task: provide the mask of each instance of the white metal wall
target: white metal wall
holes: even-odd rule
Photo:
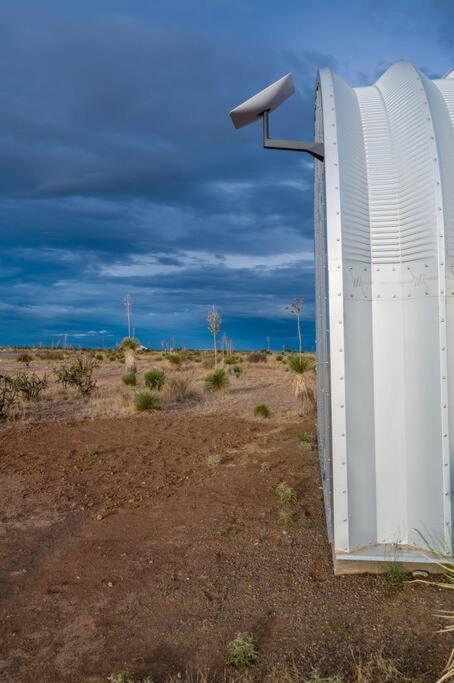
[[[329,526],[335,558],[341,560],[427,560],[427,548],[421,534],[438,547],[451,548],[454,423],[454,166],[454,77],[431,81],[406,62],[399,62],[390,67],[372,87],[352,88],[330,70],[320,71],[316,107],[316,138],[325,141],[325,162],[316,162],[315,203],[317,272],[322,266],[328,278],[317,277],[317,345],[319,356],[319,434]]]

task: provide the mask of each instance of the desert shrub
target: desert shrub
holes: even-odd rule
[[[278,361],[282,361],[283,359],[283,355],[281,354],[277,354],[276,356],[276,360]]]
[[[224,360],[224,363],[228,365],[233,365],[237,363],[235,356],[231,355],[227,356],[226,356]]]
[[[267,352],[261,352],[253,352],[248,354],[247,359],[248,362],[253,363],[266,362],[267,360]]]
[[[172,365],[176,367],[180,367],[181,366],[183,361],[180,355],[178,354],[173,354],[171,353],[166,355],[166,358],[168,362]]]
[[[21,363],[22,363],[28,368],[32,362],[33,358],[29,353],[22,353],[17,356],[16,361],[16,362]]]
[[[276,488],[276,492],[281,501],[282,502],[288,504],[296,502],[297,498],[296,493],[289,485],[284,482],[280,482]]]
[[[99,353],[95,354],[95,356],[96,360],[101,361],[105,360],[104,359],[104,355],[102,353]]]
[[[46,376],[41,378],[35,373],[28,374],[24,372],[22,373],[18,373],[13,379],[15,387],[25,401],[35,401],[39,400],[41,394],[48,386],[48,381]]]
[[[96,444],[87,444],[86,447],[86,451],[88,455],[93,456],[98,455],[100,452],[100,447]]]
[[[294,355],[289,356],[287,360],[288,365],[292,371],[298,374],[302,374],[309,371],[315,369],[315,359],[311,356],[292,354]]]
[[[224,369],[219,368],[207,376],[205,380],[205,386],[207,390],[212,391],[218,391],[223,389],[227,387],[229,383],[229,379],[227,374]]]
[[[65,355],[63,351],[47,349],[39,352],[38,351],[36,355],[42,360],[65,360]]]
[[[210,454],[207,459],[207,461],[208,465],[212,466],[216,466],[220,464],[222,460],[221,455],[217,454]]]
[[[170,399],[176,402],[182,402],[196,395],[189,381],[185,379],[172,379],[168,385],[168,394]]]
[[[127,337],[123,338],[118,347],[120,351],[124,351],[126,349],[130,349],[134,351],[137,350],[140,345],[139,341],[131,337]]]
[[[215,357],[208,357],[204,359],[202,364],[205,369],[210,369],[214,368],[215,363],[214,358]]]
[[[165,380],[165,373],[162,369],[158,368],[151,368],[144,373],[144,382],[146,386],[152,389],[161,390],[164,384]]]
[[[14,379],[9,376],[5,375],[0,375],[0,418],[3,419],[10,417],[14,407],[18,399],[18,391],[14,383]]]
[[[122,377],[122,382],[126,385],[131,386],[135,386],[136,384],[136,373],[134,372],[126,372]]]
[[[251,635],[246,633],[238,633],[233,640],[228,643],[227,648],[227,664],[234,666],[244,666],[248,667],[253,665],[256,663],[258,655],[254,641]]]
[[[267,405],[265,404],[260,404],[254,407],[254,416],[259,417],[265,418],[269,418],[271,413]]]
[[[134,403],[135,409],[139,412],[155,410],[160,410],[160,402],[158,394],[154,392],[149,389],[145,389],[137,392],[134,397]]]
[[[242,373],[242,369],[239,365],[235,365],[231,367],[228,369],[229,374],[233,374],[237,377],[239,377]]]
[[[286,511],[280,511],[279,514],[278,519],[279,523],[284,525],[288,525],[292,524],[295,520],[292,514]]]
[[[96,381],[93,376],[96,369],[99,363],[96,359],[85,354],[78,354],[67,363],[54,370],[56,377],[56,381],[66,387],[74,387],[83,396],[88,396],[96,387]]]

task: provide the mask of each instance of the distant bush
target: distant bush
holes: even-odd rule
[[[233,367],[229,368],[229,372],[230,374],[234,374],[237,378],[238,377],[242,374],[243,371],[242,368],[238,365],[234,365]]]
[[[251,352],[253,353],[248,354],[247,359],[248,362],[253,363],[266,362],[267,360],[267,353],[265,352]]]
[[[165,382],[165,373],[163,369],[157,368],[151,368],[144,373],[144,382],[146,386],[152,389],[161,390]]]
[[[125,373],[122,377],[122,382],[126,385],[131,386],[135,386],[136,384],[136,373],[134,372],[127,372],[129,373]]]
[[[235,356],[231,355],[227,356],[226,356],[224,360],[224,363],[228,365],[232,365],[236,364],[237,360],[236,360]]]
[[[41,394],[48,386],[48,381],[46,376],[40,378],[36,373],[29,374],[25,373],[18,373],[13,379],[14,386],[21,395],[26,401],[35,401],[39,400]]]
[[[283,359],[283,355],[281,354],[277,354],[276,356],[276,360],[278,361],[282,361]]]
[[[269,418],[271,413],[267,405],[263,404],[260,404],[254,407],[254,416],[258,417]]]
[[[65,355],[63,351],[46,349],[47,350],[37,352],[37,356],[42,360],[65,360]]]
[[[166,355],[166,358],[168,362],[172,365],[176,367],[180,367],[181,366],[183,361],[180,355],[171,353]]]
[[[14,383],[14,379],[9,376],[5,375],[0,375],[0,418],[3,419],[10,417],[14,407],[18,399],[18,391]]]
[[[215,363],[214,358],[215,357],[208,357],[203,360],[203,367],[206,369],[210,369],[214,368]]]
[[[131,337],[124,337],[120,343],[118,348],[122,351],[126,349],[137,350],[140,345],[139,341]]]
[[[196,395],[189,381],[185,379],[172,379],[168,385],[168,392],[169,396],[173,401],[178,402],[182,402]]]
[[[146,389],[137,392],[134,397],[134,403],[135,409],[139,412],[156,410],[160,410],[160,402],[158,394],[148,389]]]
[[[56,381],[66,387],[74,387],[83,396],[89,396],[96,387],[96,382],[93,376],[95,370],[99,364],[96,359],[85,354],[78,354],[67,363],[54,370],[56,377]]]
[[[288,365],[292,371],[298,374],[302,374],[311,370],[315,369],[315,360],[312,356],[293,354],[288,357],[287,361]]]
[[[229,383],[229,379],[224,369],[219,368],[205,378],[205,386],[207,390],[214,391],[218,391],[223,389],[227,387]]]
[[[99,361],[103,361],[104,359],[104,355],[101,353],[97,353],[95,356],[95,358]]]
[[[15,362],[22,363],[28,368],[30,365],[33,359],[32,355],[28,353],[22,353],[17,356],[16,360],[17,361]]]

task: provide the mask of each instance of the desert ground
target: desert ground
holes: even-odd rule
[[[35,356],[26,372],[49,376],[49,386],[38,401],[18,402],[11,417],[0,423],[1,557],[0,682],[21,683],[128,681],[307,681],[436,681],[446,663],[452,644],[449,636],[436,633],[442,623],[434,612],[454,607],[450,592],[440,587],[414,582],[411,576],[334,576],[326,532],[316,444],[316,417],[292,394],[292,375],[284,359],[270,353],[265,362],[249,362],[247,353],[235,355],[242,374],[227,373],[231,384],[217,393],[205,390],[208,354],[187,354],[181,367],[173,367],[162,353],[137,353],[137,387],[123,385],[124,364],[101,353],[95,372],[97,387],[88,398],[78,397],[73,389],[56,384],[53,369],[65,361]],[[166,370],[160,410],[136,413],[132,397],[141,386],[144,371],[153,366]],[[232,666],[226,659],[227,645],[239,632],[252,635],[257,655],[252,667]],[[24,370],[11,349],[0,354],[0,373],[11,375]],[[173,379],[185,380],[186,391],[182,397],[167,389]],[[275,489],[284,482],[294,494],[283,502]],[[254,417],[254,406],[267,405],[270,417]],[[307,380],[315,387],[314,371]]]

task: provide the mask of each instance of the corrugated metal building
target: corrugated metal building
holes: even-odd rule
[[[316,91],[316,140],[324,143],[325,162],[315,161],[315,200],[318,387],[318,429],[328,526],[337,571],[359,571],[372,561],[428,562],[426,540],[436,548],[451,549],[454,427],[454,76],[432,81],[404,61],[390,67],[373,86],[352,88],[329,69],[321,70]]]

